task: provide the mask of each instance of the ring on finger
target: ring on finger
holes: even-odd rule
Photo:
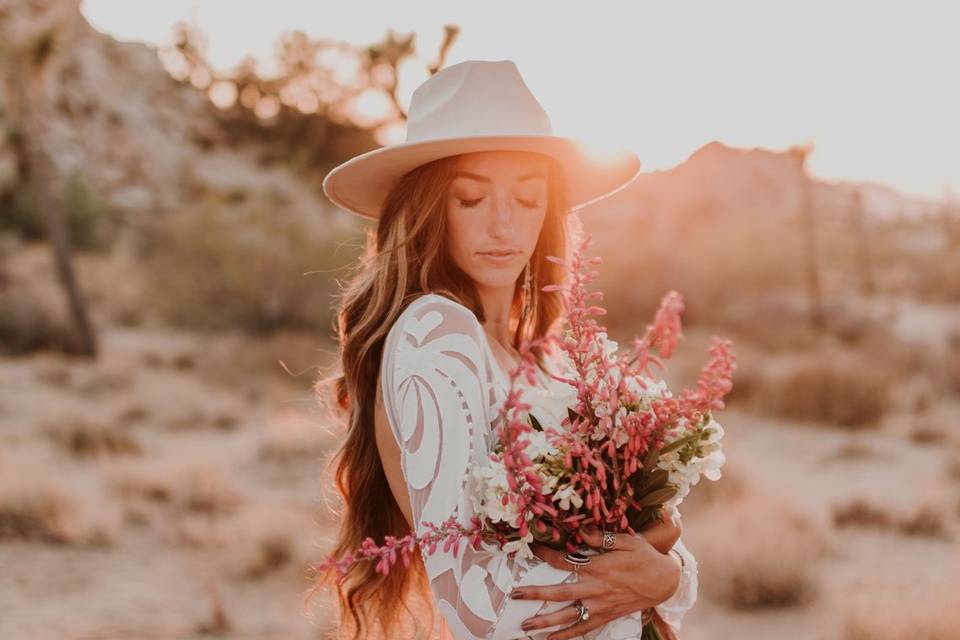
[[[601,544],[602,549],[606,551],[610,550],[614,548],[616,543],[616,534],[607,530],[603,529],[602,532],[603,536],[602,545]]]
[[[591,557],[575,551],[573,552],[568,552],[564,557],[565,560],[571,564],[581,566],[591,563]]]
[[[577,623],[583,623],[589,620],[590,616],[589,609],[583,603],[581,600],[576,600],[573,605],[577,611],[578,617]]]

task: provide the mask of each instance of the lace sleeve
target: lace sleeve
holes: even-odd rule
[[[698,593],[698,568],[696,559],[685,545],[681,536],[673,546],[683,558],[684,564],[679,585],[677,589],[672,596],[655,607],[660,617],[679,633],[683,617],[687,611],[693,607],[697,599]]]
[[[426,294],[410,303],[397,320],[385,340],[380,376],[386,412],[402,455],[401,463],[418,535],[428,532],[425,522],[438,524],[455,515],[460,523],[468,527],[473,514],[471,466],[486,458],[492,436],[491,421],[495,416],[489,364],[485,359],[483,328],[471,310],[438,294]],[[517,600],[508,597],[513,588],[524,584],[541,585],[555,584],[576,579],[570,571],[557,570],[538,558],[527,559],[506,553],[494,542],[484,542],[477,551],[464,539],[456,556],[439,548],[432,555],[421,549],[432,590],[440,613],[455,638],[524,638],[527,634],[519,628],[523,620],[538,613],[558,610],[571,603]]]

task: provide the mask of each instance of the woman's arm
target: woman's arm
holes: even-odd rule
[[[681,577],[678,587],[672,596],[655,607],[656,612],[663,621],[670,625],[675,632],[679,632],[684,615],[692,608],[698,598],[698,570],[696,558],[685,545],[681,537],[675,544],[673,548],[678,552],[682,560]]]
[[[483,328],[469,309],[437,294],[428,294],[412,302],[393,325],[385,342],[380,375],[385,409],[401,454],[401,464],[418,536],[430,531],[424,523],[440,524],[452,516],[467,528],[473,515],[471,467],[486,457],[493,401],[483,347]],[[522,620],[545,610],[557,610],[569,603],[513,600],[508,594],[519,586],[558,584],[572,579],[572,572],[557,569],[537,558],[511,557],[496,544],[484,541],[477,551],[463,538],[455,556],[452,548],[445,552],[441,546],[432,554],[422,550],[430,585],[444,620],[457,640],[477,638],[523,638],[528,634],[519,628]]]

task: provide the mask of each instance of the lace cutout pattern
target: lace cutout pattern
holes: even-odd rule
[[[390,427],[401,451],[401,466],[418,534],[426,533],[424,522],[440,523],[452,516],[467,527],[473,514],[470,466],[482,463],[488,454],[499,406],[505,396],[506,376],[496,362],[482,326],[471,310],[439,294],[424,294],[409,304],[391,328],[385,342],[380,371],[380,382]],[[542,638],[565,624],[528,634],[520,629],[520,623],[530,616],[562,609],[571,602],[512,600],[509,591],[521,585],[548,585],[577,580],[574,572],[556,569],[538,558],[528,560],[506,554],[494,543],[484,542],[477,551],[463,541],[455,558],[452,552],[423,553],[427,573],[443,622],[456,640],[487,638]],[[677,629],[684,612],[695,603],[697,587],[695,559],[680,541],[677,547],[687,561],[680,587],[671,598],[658,606],[659,613]],[[623,640],[640,637],[639,612],[619,619],[584,635],[590,640]],[[526,398],[537,410],[552,411],[549,392],[540,392]]]

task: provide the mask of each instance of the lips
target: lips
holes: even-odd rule
[[[518,253],[518,251],[506,250],[496,250],[494,251],[488,251],[478,252],[483,255],[504,256],[512,255]]]

